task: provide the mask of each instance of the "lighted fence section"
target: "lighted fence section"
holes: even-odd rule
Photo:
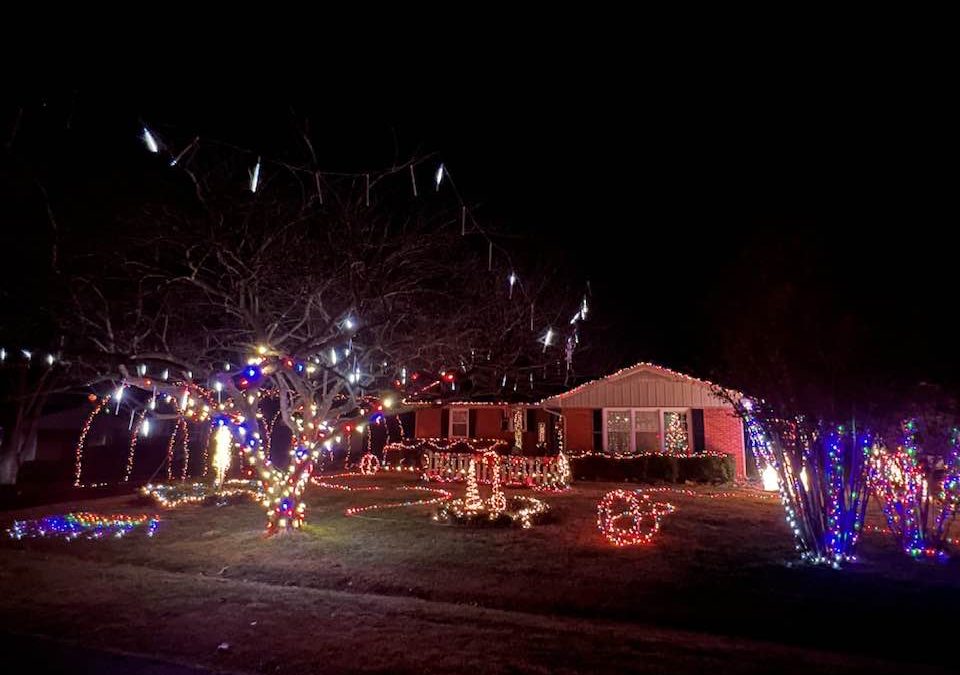
[[[505,455],[501,457],[500,478],[502,484],[510,486],[522,486],[548,488],[560,488],[569,485],[569,466],[564,455],[528,457]],[[445,481],[456,481],[465,480],[471,459],[476,459],[478,455],[468,452],[452,452],[425,450],[422,455],[422,464],[424,475],[428,480]],[[483,483],[491,483],[493,478],[493,462],[477,462],[477,481]]]

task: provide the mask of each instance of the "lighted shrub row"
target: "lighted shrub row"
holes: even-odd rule
[[[734,458],[730,455],[699,455],[687,457],[675,457],[653,454],[621,459],[592,455],[571,459],[573,480],[619,481],[683,483],[687,481],[702,483],[723,483],[732,481],[735,474]]]

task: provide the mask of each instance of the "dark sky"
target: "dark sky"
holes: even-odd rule
[[[805,73],[802,65],[751,73],[702,68],[672,76],[627,68],[563,71],[506,68],[502,65],[441,83],[399,72],[341,86],[305,83],[289,88],[186,86],[133,89],[102,86],[25,97],[27,115],[51,120],[72,109],[70,150],[89,168],[85,181],[117,181],[122,191],[125,162],[136,172],[141,119],[164,135],[216,137],[271,154],[290,134],[290,110],[310,118],[317,151],[329,170],[377,167],[416,152],[436,152],[446,164],[465,198],[500,229],[524,239],[516,245],[562,259],[565,276],[591,283],[596,318],[621,365],[645,358],[708,376],[722,371],[718,335],[733,321],[743,325],[751,297],[774,279],[796,284],[828,309],[826,323],[843,316],[857,324],[866,366],[952,381],[958,376],[951,330],[955,297],[953,234],[957,214],[951,198],[955,172],[948,171],[955,133],[947,134],[946,92],[917,75],[875,70]]]

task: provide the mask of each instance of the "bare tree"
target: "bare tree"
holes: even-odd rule
[[[409,195],[409,180],[434,168],[410,161],[378,173],[332,177],[312,169],[312,159],[266,163],[242,152],[222,150],[181,163],[196,199],[155,204],[130,221],[112,256],[97,252],[95,264],[72,285],[75,314],[82,328],[82,345],[100,355],[100,377],[115,374],[127,384],[177,395],[192,392],[211,403],[210,388],[220,386],[229,398],[216,412],[235,432],[265,489],[270,532],[299,526],[303,519],[302,494],[322,447],[381,408],[396,411],[401,401],[384,392],[413,384],[405,374],[449,372],[445,379],[417,382],[417,391],[469,386],[474,395],[523,386],[534,394],[568,377],[571,351],[577,347],[579,323],[586,311],[581,294],[571,294],[562,280],[530,282],[498,245],[497,236],[479,228],[462,204],[440,193],[430,198]],[[295,435],[288,462],[273,461],[263,444],[258,410],[264,393],[278,396],[282,420]]]

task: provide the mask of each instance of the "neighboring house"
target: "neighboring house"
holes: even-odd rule
[[[551,454],[557,452],[562,434],[564,450],[575,455],[590,452],[619,455],[649,452],[690,455],[703,452],[718,452],[734,456],[737,478],[744,478],[747,471],[743,424],[730,403],[715,394],[713,384],[649,363],[640,363],[533,404],[527,403],[465,401],[416,404],[415,437],[442,439],[502,439],[512,447],[514,443],[513,421],[516,409],[522,410],[522,449],[524,454]]]

